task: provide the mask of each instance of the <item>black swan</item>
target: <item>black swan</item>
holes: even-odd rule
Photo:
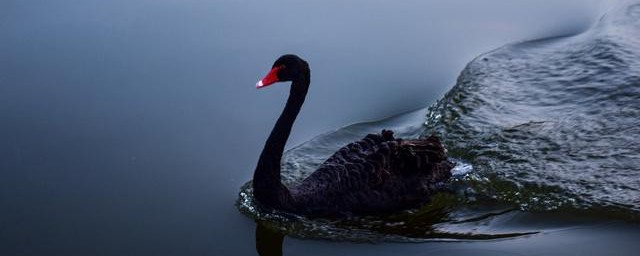
[[[371,134],[340,149],[324,162],[317,170],[295,187],[289,188],[282,184],[280,170],[284,148],[295,120],[303,104],[310,85],[310,70],[307,62],[295,55],[284,55],[275,61],[270,72],[256,84],[256,88],[262,88],[277,82],[291,81],[290,93],[284,109],[277,121],[266,142],[257,164],[252,183],[255,200],[263,207],[310,216],[326,216],[377,215],[415,207],[427,201],[434,192],[437,183],[447,180],[451,175],[450,171],[453,166],[447,159],[445,149],[437,137],[433,136],[425,139],[405,140],[394,138],[392,131],[384,130],[379,134]]]

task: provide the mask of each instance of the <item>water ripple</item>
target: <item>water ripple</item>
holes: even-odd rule
[[[243,186],[237,205],[242,212],[274,229],[295,237],[366,242],[390,241],[411,242],[442,240],[494,239],[534,234],[563,226],[552,220],[562,219],[566,224],[582,216],[640,220],[640,139],[640,64],[640,3],[618,7],[606,15],[588,31],[571,37],[545,39],[508,45],[483,55],[470,62],[460,75],[456,84],[442,99],[428,109],[424,125],[419,125],[423,111],[417,111],[378,122],[353,125],[318,137],[286,152],[283,162],[283,179],[286,184],[292,185],[306,177],[336,149],[369,133],[390,127],[401,137],[407,138],[437,134],[442,138],[456,164],[453,178],[428,205],[389,216],[370,216],[341,219],[312,219],[280,212],[265,211],[254,204],[250,183]],[[551,227],[544,223],[556,223]]]

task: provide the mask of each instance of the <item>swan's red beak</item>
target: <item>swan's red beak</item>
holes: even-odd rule
[[[259,89],[270,85],[279,81],[278,79],[278,75],[277,75],[279,70],[282,69],[282,66],[278,66],[271,69],[271,71],[263,78],[256,83],[256,88]]]

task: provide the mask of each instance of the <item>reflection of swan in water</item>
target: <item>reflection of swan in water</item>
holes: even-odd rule
[[[280,81],[291,81],[290,94],[285,107],[266,142],[255,171],[253,181],[253,190],[256,201],[265,207],[311,216],[371,215],[388,213],[418,206],[428,201],[433,194],[437,183],[447,180],[451,176],[450,169],[454,166],[447,159],[444,147],[435,136],[424,139],[406,140],[396,139],[391,131],[383,130],[381,134],[369,134],[360,141],[352,143],[340,149],[299,185],[289,189],[281,183],[280,168],[284,148],[295,120],[304,102],[310,83],[310,72],[307,62],[294,55],[285,55],[277,59],[268,75],[257,83],[258,89]]]
[[[256,250],[260,256],[281,256],[283,253],[283,243],[284,235],[266,226],[263,221],[257,221],[255,238],[256,240]]]

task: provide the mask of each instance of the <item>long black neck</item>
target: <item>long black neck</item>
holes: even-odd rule
[[[280,209],[285,208],[291,203],[291,197],[287,188],[281,183],[280,164],[285,146],[295,120],[304,102],[310,84],[309,75],[306,75],[304,79],[300,79],[292,82],[289,96],[284,109],[277,121],[266,142],[263,150],[261,154],[254,174],[253,181],[254,195],[257,201],[264,206]]]

